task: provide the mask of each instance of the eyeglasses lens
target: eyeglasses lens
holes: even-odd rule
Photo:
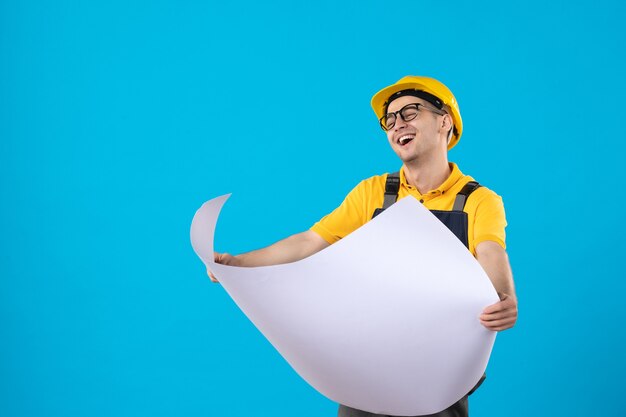
[[[419,105],[415,104],[409,104],[398,111],[398,112],[386,114],[381,120],[381,124],[385,130],[390,130],[395,126],[396,120],[396,114],[399,114],[403,121],[410,121],[414,119],[418,115],[419,109]]]

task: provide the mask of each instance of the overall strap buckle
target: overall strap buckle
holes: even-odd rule
[[[385,191],[383,205],[381,208],[376,208],[373,214],[372,219],[396,202],[400,186],[400,181],[399,172],[394,172],[396,173],[388,174],[385,185]]]
[[[398,195],[400,184],[399,172],[394,172],[396,173],[388,174],[385,185],[385,192],[383,205],[382,209],[384,210],[386,209],[396,202]]]
[[[465,205],[469,195],[481,186],[478,182],[474,181],[470,181],[465,185],[457,195],[455,199],[452,211],[463,211]]]

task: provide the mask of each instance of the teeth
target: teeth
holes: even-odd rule
[[[406,144],[406,143],[412,139],[413,139],[413,136],[409,135],[405,135],[407,136],[404,136],[399,139],[399,143],[402,145]]]

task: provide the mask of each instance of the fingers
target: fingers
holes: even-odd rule
[[[229,265],[233,264],[236,259],[236,258],[231,255],[227,253],[222,253],[214,252],[214,262],[216,263],[225,265]],[[212,282],[217,283],[219,282],[213,273],[207,267],[207,273],[209,276]]]
[[[495,312],[489,313],[484,312],[480,315],[479,320],[486,322],[491,322],[499,320],[510,319],[516,320],[518,313],[516,308],[506,308],[508,309],[499,310]]]
[[[517,310],[516,305],[506,307],[509,303],[505,301],[502,301],[485,309],[483,313],[479,318],[481,324],[491,331],[501,331],[513,327],[517,319]],[[488,311],[490,309],[495,311],[490,313]]]
[[[488,329],[494,331],[500,331],[508,329],[513,327],[516,321],[516,317],[514,318],[509,317],[501,320],[487,321],[483,321],[481,318],[481,324]]]
[[[214,252],[214,262],[219,263],[224,263],[224,257],[229,255],[227,254],[221,254],[223,253]],[[219,282],[215,276],[212,272],[212,271],[207,268],[207,273],[210,279],[213,283],[219,283]]]
[[[219,283],[219,282],[213,273],[207,267],[207,273],[210,279],[213,283]]]
[[[225,265],[232,265],[236,263],[236,258],[233,256],[227,253],[220,253],[214,252],[214,262]]]
[[[488,329],[494,331],[501,331],[513,327],[516,322],[518,314],[517,305],[515,298],[503,293],[497,293],[501,301],[493,304],[485,308],[479,318],[482,325]]]
[[[517,319],[517,315],[505,315],[497,318],[493,317],[487,317],[481,316],[479,319],[481,324],[489,330],[498,331],[504,330],[513,327]]]
[[[481,321],[489,321],[500,320],[511,317],[516,317],[516,312],[512,310],[507,310],[505,311],[488,314],[483,314],[479,317]]]

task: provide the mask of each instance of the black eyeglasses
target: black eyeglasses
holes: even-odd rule
[[[406,105],[396,112],[392,112],[388,113],[379,119],[381,128],[385,131],[392,129],[395,125],[397,118],[399,114],[403,121],[407,122],[412,120],[416,118],[422,108],[425,110],[427,110],[439,115],[444,115],[448,113],[434,108],[427,107],[420,103],[412,103]]]

